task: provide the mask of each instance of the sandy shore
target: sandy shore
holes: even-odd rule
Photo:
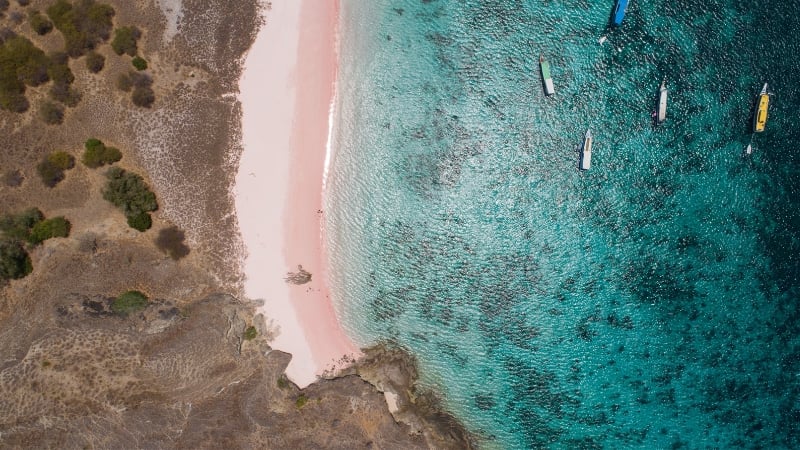
[[[266,21],[247,57],[244,74],[240,83],[240,99],[243,111],[243,152],[236,181],[236,210],[241,232],[248,254],[245,263],[245,293],[249,298],[265,300],[261,310],[277,329],[277,335],[271,346],[294,355],[286,374],[302,388],[314,381],[317,376],[343,359],[359,354],[358,350],[344,334],[338,323],[328,292],[322,240],[322,192],[329,131],[330,109],[334,93],[337,61],[336,44],[338,1],[320,2],[309,0],[273,0],[271,10],[266,12]],[[296,271],[299,264],[312,275],[311,282],[299,285],[287,284],[284,279],[288,271]]]

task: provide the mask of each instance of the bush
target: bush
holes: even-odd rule
[[[101,140],[91,138],[86,141],[85,146],[86,150],[83,154],[82,159],[83,164],[91,168],[96,168],[108,164],[112,164],[119,161],[122,157],[121,151],[113,147],[106,147]]]
[[[133,81],[128,74],[121,74],[117,77],[116,84],[117,88],[122,91],[126,92],[130,92],[133,86]]]
[[[103,193],[104,198],[122,210],[128,220],[129,225],[140,231],[147,230],[151,224],[151,219],[148,214],[146,218],[141,214],[155,211],[158,207],[155,195],[140,176],[117,167],[112,167],[106,174],[108,181]],[[144,225],[148,225],[143,230]]]
[[[30,208],[18,214],[7,214],[0,217],[0,231],[4,238],[20,241],[28,241],[31,230],[35,225],[44,220],[44,214],[37,208]]]
[[[29,5],[30,1],[31,0],[17,0],[17,2],[20,6],[24,7]]]
[[[244,332],[243,337],[245,340],[254,340],[257,335],[257,331],[255,327],[254,326],[250,326],[246,328]]]
[[[63,180],[65,176],[64,171],[74,167],[74,157],[64,152],[54,152],[46,157],[44,160],[37,165],[37,171],[45,185],[51,188]]]
[[[13,279],[19,279],[28,275],[32,270],[32,265],[31,260],[28,254],[25,250],[20,242],[12,239],[5,238],[0,240],[0,280],[6,281]]]
[[[139,291],[133,290],[124,293],[112,301],[111,306],[111,310],[115,313],[124,316],[145,309],[148,303],[148,299],[146,295]]]
[[[69,67],[66,54],[60,53],[61,52],[50,55],[49,62],[47,69],[48,78],[57,83],[68,85],[72,84],[74,80],[74,76]]]
[[[80,92],[66,84],[58,83],[54,83],[49,92],[51,99],[52,99],[61,103],[68,107],[75,107],[80,101],[82,97]]]
[[[54,152],[47,156],[47,160],[57,167],[63,170],[67,170],[73,168],[75,164],[75,158],[67,152],[62,151]]]
[[[147,108],[151,107],[155,100],[155,95],[152,89],[148,87],[138,87],[133,90],[132,97],[132,102],[137,106]]]
[[[132,59],[132,64],[137,70],[141,71],[146,70],[148,66],[146,60],[138,56],[137,56]]]
[[[53,27],[53,23],[49,20],[43,15],[37,11],[32,11],[29,15],[29,22],[31,27],[36,33],[40,35],[44,35],[52,31]]]
[[[155,241],[156,246],[161,250],[167,253],[173,260],[178,260],[188,255],[190,251],[189,247],[184,244],[185,237],[185,233],[181,230],[174,226],[173,226],[159,230],[158,236]]]
[[[115,30],[114,38],[111,43],[111,47],[117,55],[127,54],[132,57],[135,56],[138,51],[137,45],[137,41],[140,37],[141,33],[138,28],[133,26],[129,27],[121,27]]]
[[[24,95],[27,86],[37,86],[49,80],[48,71],[50,60],[41,50],[37,48],[28,40],[9,31],[0,40],[0,108],[14,112],[22,112],[27,110],[29,105]]]
[[[40,116],[45,123],[51,125],[57,125],[63,123],[64,113],[63,107],[51,102],[47,101],[41,105],[40,112]]]
[[[302,393],[301,393],[296,400],[296,406],[299,410],[300,409],[304,407],[308,401],[308,399],[306,395]]]
[[[89,71],[93,73],[99,73],[104,68],[105,58],[104,56],[94,51],[89,51],[86,56],[86,66]]]
[[[144,212],[133,215],[127,215],[127,222],[130,227],[137,230],[141,232],[145,232],[152,227],[152,219],[149,213]]]
[[[95,48],[97,44],[108,40],[113,26],[112,19],[115,13],[111,6],[94,2],[94,0],[80,0],[74,5],[66,0],[58,0],[47,9],[47,14],[52,21],[56,29],[60,31],[64,37],[66,50],[71,57],[78,57]]]
[[[68,237],[71,227],[70,222],[63,217],[55,217],[55,218],[43,220],[37,223],[32,228],[27,241],[35,245],[40,243],[48,239],[56,237]]]

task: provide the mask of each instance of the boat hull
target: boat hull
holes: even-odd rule
[[[769,99],[769,95],[767,92],[767,84],[765,84],[760,94],[759,94],[757,107],[754,118],[754,125],[753,123],[754,132],[759,133],[764,131],[768,117]]]
[[[587,131],[584,141],[581,154],[580,164],[579,166],[581,170],[586,170],[590,169],[591,165],[592,153],[593,137],[590,131]]]
[[[629,0],[617,0],[614,11],[613,18],[613,24],[616,26],[620,26],[623,20],[626,13],[629,2]]]
[[[550,95],[554,94],[554,86],[553,81],[550,74],[550,67],[548,62],[541,57],[540,58],[540,67],[543,81],[544,85],[545,94]]]
[[[658,113],[657,118],[659,123],[664,122],[666,118],[667,100],[667,89],[662,85],[659,96],[659,100]]]

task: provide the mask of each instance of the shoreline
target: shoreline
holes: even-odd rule
[[[265,22],[247,56],[240,84],[243,150],[235,187],[236,209],[241,233],[247,252],[243,267],[245,275],[244,289],[246,297],[264,301],[258,311],[266,317],[276,336],[270,345],[293,355],[285,374],[298,386],[305,387],[326,372],[361,355],[339,326],[328,290],[324,254],[322,220],[323,179],[327,165],[332,102],[334,98],[337,67],[336,39],[339,1],[319,5],[308,1],[277,0],[271,2],[271,9],[262,11]],[[293,285],[284,280],[288,272],[296,272],[299,265],[312,274],[309,283]]]

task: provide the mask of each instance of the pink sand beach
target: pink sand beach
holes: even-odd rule
[[[287,371],[288,377],[302,388],[316,380],[319,374],[361,354],[339,326],[328,291],[323,242],[322,195],[337,67],[336,37],[339,1],[289,0],[271,0],[271,10],[264,11],[266,21],[248,54],[240,86],[240,99],[243,110],[243,150],[235,190],[237,215],[247,255],[244,265],[246,297],[265,301],[261,311],[277,333],[271,347],[293,354]],[[311,282],[299,285],[288,284],[284,279],[288,272],[296,271],[299,264],[312,275]]]

